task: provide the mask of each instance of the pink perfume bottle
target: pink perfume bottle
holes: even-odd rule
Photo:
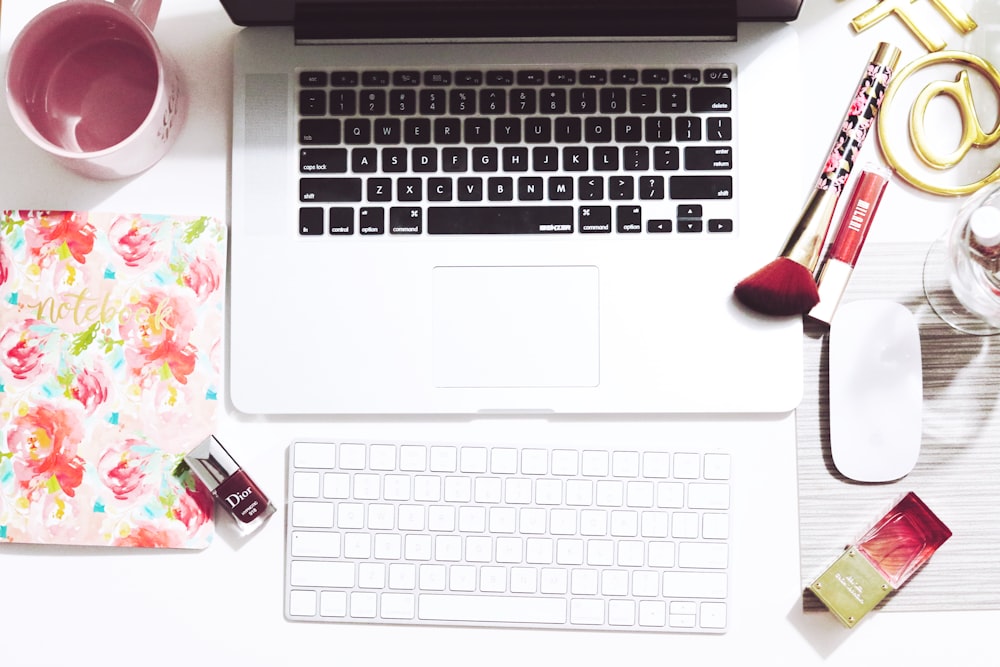
[[[855,544],[850,546],[827,570],[810,585],[810,590],[848,627],[852,627],[891,592],[901,587],[953,533],[913,492],[909,492]]]
[[[212,493],[218,504],[226,510],[241,533],[248,534],[258,530],[275,509],[266,496],[214,436],[209,436],[184,457],[190,468]]]

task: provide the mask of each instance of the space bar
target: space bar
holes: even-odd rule
[[[566,624],[566,600],[559,598],[543,598],[473,595],[420,595],[418,605],[418,615],[421,620],[489,623],[496,622],[554,624]]]
[[[429,234],[526,234],[569,233],[573,232],[573,206],[499,206],[495,207],[465,206],[461,207],[429,207],[427,213],[427,230]]]

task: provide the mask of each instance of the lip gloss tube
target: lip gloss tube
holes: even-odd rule
[[[820,300],[808,313],[810,317],[830,324],[855,267],[885,189],[892,173],[887,169],[870,163],[864,167],[855,185],[838,227],[836,235],[816,280]]]
[[[858,541],[852,545],[821,575],[810,585],[810,589],[837,617],[849,629],[888,595],[902,586],[953,533],[913,492],[909,492]]]
[[[200,480],[208,487],[216,501],[232,517],[238,530],[244,534],[250,534],[260,528],[275,509],[266,496],[215,437],[209,436],[184,457],[189,467]]]

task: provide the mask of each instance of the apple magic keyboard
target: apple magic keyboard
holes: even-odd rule
[[[731,453],[683,445],[670,450],[493,446],[374,441],[325,442],[297,441],[290,446],[286,495],[285,616],[293,621],[530,627],[632,631],[723,633],[727,630],[730,562]]]

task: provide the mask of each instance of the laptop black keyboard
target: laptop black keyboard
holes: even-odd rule
[[[306,235],[539,234],[563,233],[648,234],[732,234],[735,230],[734,68],[728,65],[696,68],[459,70],[299,71],[299,234]]]

